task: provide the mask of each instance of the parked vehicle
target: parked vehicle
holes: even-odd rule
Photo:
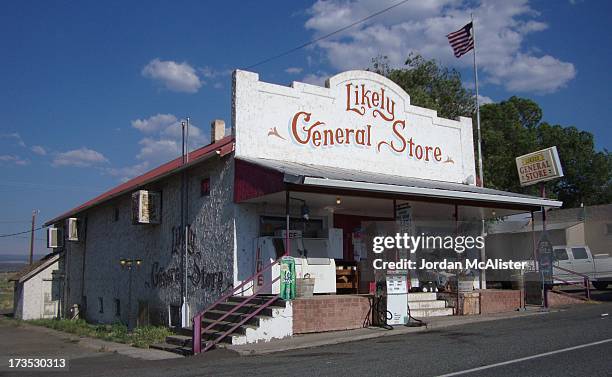
[[[561,268],[553,268],[553,275],[560,280],[555,280],[555,284],[560,284],[564,280],[570,282],[582,282],[581,276],[562,270],[563,269],[569,270],[579,274],[588,276],[593,285],[597,289],[605,289],[608,285],[612,284],[612,257],[605,254],[593,256],[588,246],[571,246],[564,245],[562,246],[553,246],[553,255],[554,265]]]

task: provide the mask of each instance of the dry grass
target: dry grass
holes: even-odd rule
[[[13,282],[9,282],[8,279],[12,273],[0,273],[0,310],[4,311],[7,310],[12,310],[13,306]]]
[[[110,325],[98,325],[86,323],[84,320],[48,319],[35,320],[25,321],[25,323],[42,326],[77,335],[81,337],[89,337],[127,344],[141,348],[149,348],[151,344],[163,342],[167,336],[173,334],[168,328],[152,326],[139,327],[129,333],[126,326],[118,323]]]

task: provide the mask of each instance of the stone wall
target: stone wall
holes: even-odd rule
[[[311,298],[299,298],[293,301],[293,334],[308,333],[361,328],[370,323],[370,304],[367,296],[345,295],[331,295],[327,296],[315,296]]]
[[[180,196],[181,172],[140,188],[162,192],[162,214],[161,225],[136,225],[131,222],[131,192],[125,194],[77,215],[82,227],[81,236],[79,242],[66,242],[66,307],[79,303],[87,320],[100,323],[127,322],[129,297],[130,273],[127,269],[121,269],[120,258],[142,259],[142,265],[131,272],[131,301],[130,310],[133,323],[139,318],[139,323],[169,324],[170,306],[180,307],[182,282],[181,267],[181,243],[185,233],[181,231]],[[233,159],[214,157],[188,170],[189,209],[188,214],[190,247],[188,251],[188,266],[187,273],[190,314],[194,314],[216,299],[220,293],[233,283],[234,248]],[[210,178],[210,196],[200,196],[200,183],[203,178]],[[119,312],[115,309],[119,302]]]

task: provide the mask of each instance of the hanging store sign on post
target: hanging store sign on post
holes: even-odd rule
[[[549,148],[530,153],[516,158],[516,163],[521,186],[526,186],[541,182],[543,182],[558,178],[563,177],[563,172],[556,146],[554,146]]]

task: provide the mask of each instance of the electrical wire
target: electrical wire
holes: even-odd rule
[[[0,235],[0,238],[15,236],[28,233],[32,231],[31,228],[30,230],[14,233],[10,234],[6,234]],[[34,231],[37,231],[43,229],[42,225],[41,227],[35,228]]]
[[[395,4],[365,17],[346,26],[324,35],[318,38],[309,41],[303,44],[271,57],[260,61],[256,63],[246,67],[247,70],[269,62],[278,58],[283,57],[308,46],[312,45],[320,41],[330,37],[355,26],[379,15],[397,7],[409,1],[410,0],[404,0]]]

